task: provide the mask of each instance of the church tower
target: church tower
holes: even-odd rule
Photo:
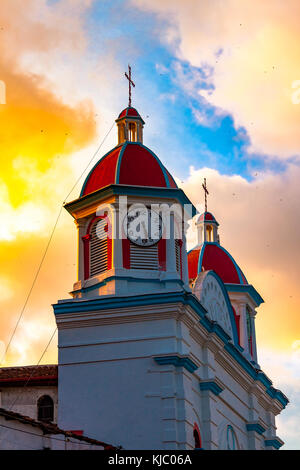
[[[71,294],[76,299],[93,298],[100,295],[124,295],[131,294],[180,291],[184,288],[189,289],[184,221],[194,215],[196,210],[156,155],[143,144],[143,120],[135,108],[129,107],[122,111],[116,121],[118,129],[118,145],[106,154],[94,167],[85,180],[79,199],[68,203],[65,207],[74,218],[78,229],[78,279],[75,283]]]
[[[247,280],[229,253],[221,247],[216,218],[207,211],[198,218],[198,245],[187,254],[186,235],[187,222],[197,211],[160,160],[143,142],[144,122],[137,110],[129,105],[117,118],[118,145],[100,159],[86,178],[79,198],[64,206],[76,222],[78,237],[78,277],[73,286],[70,299],[60,300],[53,306],[58,330],[58,426],[67,430],[74,430],[127,449],[276,449],[283,443],[276,435],[275,417],[287,404],[287,399],[261,370],[257,362],[254,321],[255,309],[263,300]]]

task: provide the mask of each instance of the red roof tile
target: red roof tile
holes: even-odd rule
[[[108,152],[94,167],[86,179],[82,189],[81,196],[86,195],[112,184],[117,184],[137,186],[172,188],[177,188],[175,181],[154,153],[144,145],[127,141]]]
[[[0,387],[9,386],[19,386],[27,382],[31,385],[57,385],[58,371],[58,366],[54,364],[54,365],[23,366],[17,367],[10,367],[0,368]]]
[[[25,424],[40,428],[44,434],[62,434],[67,437],[75,439],[80,441],[84,441],[92,445],[97,445],[103,447],[106,449],[116,449],[116,447],[101,441],[87,437],[87,436],[76,434],[75,432],[62,430],[56,424],[50,423],[46,423],[42,422],[21,414],[2,408],[0,408],[0,416],[7,418],[5,419],[15,420]]]

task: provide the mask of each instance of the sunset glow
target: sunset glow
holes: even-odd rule
[[[256,321],[259,364],[289,398],[291,403],[278,421],[280,433],[288,448],[300,448],[300,433],[295,416],[300,413],[300,289],[299,212],[300,190],[300,106],[297,102],[295,81],[299,80],[300,33],[299,26],[300,5],[297,0],[267,2],[228,0],[224,2],[189,0],[138,0],[107,2],[100,0],[0,0],[0,80],[5,83],[6,103],[0,105],[1,174],[0,179],[0,303],[0,353],[7,345],[28,294],[61,206],[79,176],[91,169],[90,159],[128,100],[128,84],[124,76],[128,63],[132,64],[136,87],[132,90],[133,102],[145,120],[144,143],[154,150],[201,213],[204,207],[202,183],[206,177],[209,190],[208,207],[218,219],[222,245],[234,256],[248,279],[266,301],[258,310]],[[69,214],[63,211],[30,298],[3,364],[7,365],[36,364],[56,327],[51,304],[68,297],[76,278],[77,262],[76,228]],[[117,130],[114,126],[93,164],[117,143]],[[42,363],[57,363],[56,337],[43,358]],[[82,177],[68,201],[78,197],[84,181]],[[196,232],[190,228],[188,243],[190,249],[196,244]]]

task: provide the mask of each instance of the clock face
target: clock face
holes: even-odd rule
[[[139,246],[151,246],[157,243],[161,239],[162,235],[162,229],[163,225],[161,216],[154,211],[146,208],[145,206],[141,208],[130,209],[124,219],[123,226],[124,231],[130,241]]]
[[[208,272],[203,272],[198,275],[194,285],[193,292],[207,311],[208,317],[212,320],[218,322],[229,336],[233,339],[233,331],[229,311],[226,300],[219,283],[215,277]]]

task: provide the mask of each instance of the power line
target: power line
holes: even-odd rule
[[[6,356],[8,350],[15,335],[17,329],[22,317],[27,305],[32,292],[39,274],[45,258],[49,248],[51,242],[56,228],[63,208],[63,206],[61,206],[59,213],[57,217],[45,249],[41,260],[28,293],[24,304],[22,308],[19,316],[6,348],[3,355],[1,360],[1,364],[2,364]]]
[[[115,124],[114,121],[111,127],[104,137],[88,164],[83,171],[76,181],[72,188],[66,197],[63,203],[64,204],[77,185],[81,179],[83,175],[92,162],[96,156],[107,138]]]
[[[57,330],[57,326],[51,336],[50,340],[48,341],[47,345],[44,349],[42,354],[40,357],[38,362],[31,372],[31,373],[27,380],[23,386],[20,390],[12,404],[10,406],[8,411],[11,411],[14,406],[24,390],[27,385],[31,379],[34,373],[34,372],[39,365],[49,346]],[[5,437],[5,433],[2,439],[0,435],[0,442],[2,442]]]
[[[10,412],[21,395],[24,389],[32,378],[35,371],[39,365],[47,350],[57,330],[57,327],[56,327],[51,336],[47,344],[47,345],[43,351],[42,355],[40,357],[38,362],[34,367],[30,375],[25,383],[22,387],[19,393],[16,397],[14,401],[11,405],[9,409]]]
[[[1,424],[0,425],[1,427],[12,430],[21,432],[27,434],[42,438],[43,436],[40,435],[32,432],[19,429]],[[104,443],[102,444],[85,443],[81,442],[76,442],[77,444],[82,445],[90,446],[93,445],[97,445],[105,447],[106,446]],[[56,438],[51,435],[51,438],[49,439],[52,439],[66,443],[65,442],[67,441],[64,439]],[[70,437],[66,437],[67,440],[72,438],[75,439],[77,439],[73,436],[68,436]]]
[[[31,373],[27,380],[16,397],[14,401],[11,405],[8,411],[11,411],[24,389],[28,384],[32,377],[34,373],[34,372],[39,365],[49,346],[57,330],[57,326],[51,336],[46,346],[43,351],[43,352],[38,362],[31,372]],[[39,437],[43,437],[33,432],[32,432],[19,429],[12,427],[6,426],[2,424],[0,424],[1,427],[33,435]],[[110,447],[110,445],[105,443],[98,444],[94,443],[90,443],[78,442],[76,441],[77,444],[82,445],[89,445],[89,446],[93,445],[97,445],[105,447]],[[69,440],[70,438],[77,439],[73,436],[70,436],[69,439],[66,435],[66,439],[62,439],[56,438],[51,435],[51,439],[54,439],[58,441],[65,442]],[[2,438],[0,435],[0,442],[4,442],[7,431],[6,432]],[[1,413],[5,415],[5,412],[1,411],[3,412]],[[8,412],[7,416],[10,416]]]
[[[70,195],[73,191],[92,162],[95,158],[112,129],[114,125],[114,122],[111,127],[104,137],[103,139],[94,153],[88,164],[80,175],[71,189],[65,198],[60,209],[49,238],[47,243],[43,254],[32,283],[21,311],[6,348],[0,362],[0,366],[2,364],[5,358],[12,341],[27,305],[33,290],[41,269],[49,248],[51,242],[59,220],[62,212],[63,206]]]

